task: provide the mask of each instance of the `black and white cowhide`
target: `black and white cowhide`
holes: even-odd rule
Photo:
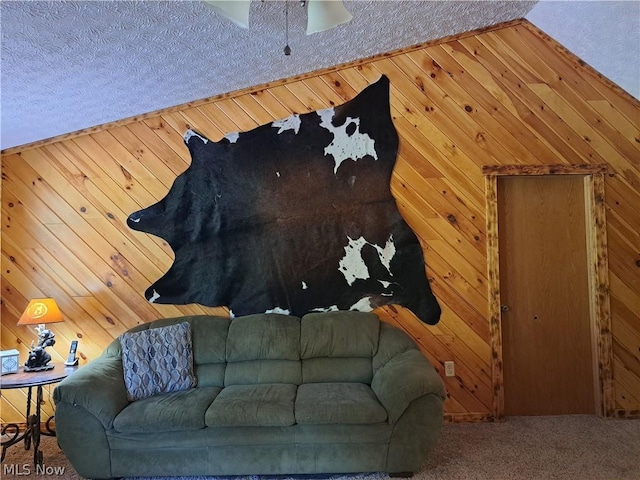
[[[131,214],[128,219],[129,227],[164,238],[175,252],[175,261],[166,274],[148,288],[145,294],[148,301],[166,304],[196,303],[209,306],[228,306],[233,315],[273,312],[301,315],[313,311],[354,310],[369,311],[384,304],[398,304],[406,307],[425,323],[434,324],[439,320],[440,309],[427,280],[421,246],[416,236],[400,215],[390,189],[390,181],[398,150],[398,137],[391,118],[389,103],[389,80],[384,76],[344,105],[304,114],[296,114],[242,133],[231,133],[216,143],[193,131],[187,131],[184,138],[192,156],[192,165],[177,177],[166,197],[154,205]]]

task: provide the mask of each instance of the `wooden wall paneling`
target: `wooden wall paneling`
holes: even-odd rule
[[[571,54],[567,50],[527,21],[522,24],[514,27],[512,32],[526,44],[535,46],[535,51],[544,59],[544,63],[550,66],[557,72],[561,72],[564,81],[570,82],[571,86],[580,93],[580,98],[589,101],[596,99],[606,99],[618,111],[625,115],[637,127],[639,118],[638,101],[627,94],[618,86],[600,76],[595,71],[585,67],[585,62]],[[504,32],[511,38],[510,32]]]
[[[286,112],[284,117],[275,117],[267,110],[263,107],[255,95],[245,95],[234,100],[239,107],[249,115],[252,120],[258,125],[267,124],[279,119],[289,117]]]
[[[627,246],[619,242],[617,236],[612,237],[610,233],[608,237],[610,245],[609,263],[611,271],[631,290],[638,291],[640,286],[639,284],[640,280],[638,274],[635,264],[638,254],[634,255],[630,252],[628,256],[623,256],[625,251],[618,248]],[[610,232],[614,232],[616,230],[610,230]]]
[[[627,141],[633,145],[638,143],[635,136],[637,133],[637,125],[640,120],[640,113],[636,114],[636,122],[635,124],[626,117],[605,99],[601,99],[597,100],[588,100],[587,102],[595,112],[599,114],[601,118],[605,119],[608,123],[625,137]]]
[[[490,74],[469,56],[464,48],[456,42],[410,53],[407,57],[419,64],[431,67],[434,83],[441,85],[444,91],[455,98],[458,104],[470,115],[477,117],[477,123],[494,132],[494,138],[508,149],[508,156],[502,156],[501,159],[510,157],[514,163],[539,163],[542,158],[557,162],[561,161],[556,153],[540,140],[532,130],[522,127],[521,121],[508,97],[499,90],[492,79],[486,84],[481,82],[486,81]],[[463,77],[463,81],[439,71],[444,68],[460,71],[459,77]],[[501,102],[506,102],[510,105],[506,109]]]
[[[37,161],[36,167],[40,170],[37,175],[38,180],[44,176],[53,188],[41,181],[37,182],[42,199],[62,214],[61,219],[68,225],[72,226],[75,233],[90,244],[97,252],[103,253],[110,252],[109,258],[113,259],[117,253],[113,253],[114,247],[106,242],[104,238],[109,238],[113,244],[117,238],[117,233],[110,222],[89,203],[86,198],[79,194],[72,188],[68,188],[68,182],[57,174],[51,163],[43,159],[31,158],[35,149],[24,153],[24,160],[30,165]],[[120,273],[126,278],[135,278],[137,271],[130,265],[125,268],[120,268]],[[89,226],[98,222],[102,220],[101,225],[96,229]],[[108,233],[108,237],[98,232]],[[25,172],[25,175],[33,175],[32,173]],[[126,247],[126,241],[120,247]],[[79,210],[81,215],[76,214]],[[71,204],[75,204],[72,208]]]
[[[154,134],[164,142],[177,155],[185,162],[185,169],[190,163],[190,155],[184,144],[183,138],[184,130],[178,136],[175,130],[168,124],[163,116],[159,116],[144,120],[144,125],[153,131]]]
[[[445,220],[450,224],[444,228],[457,230],[456,234],[461,236],[459,243],[464,243],[464,249],[470,246],[474,248],[483,256],[485,251],[484,236],[478,220],[482,218],[480,214],[472,208],[468,207],[460,197],[449,195],[449,186],[438,178],[424,178],[414,169],[412,164],[405,162],[400,158],[396,165],[392,182],[392,191],[397,198],[411,197],[411,204],[420,207],[421,215],[426,218],[432,218],[440,220]],[[399,183],[402,187],[395,187]]]
[[[174,181],[192,162],[182,136],[189,127],[218,142],[226,133],[249,130],[272,121],[342,104],[384,74],[391,79],[390,109],[401,142],[390,187],[403,216],[417,234],[424,249],[427,275],[443,310],[442,322],[434,327],[420,323],[409,310],[389,305],[377,310],[383,319],[408,331],[444,379],[449,394],[445,405],[447,421],[490,420],[502,411],[500,364],[499,298],[495,298],[492,247],[497,238],[487,195],[497,171],[482,173],[480,166],[520,165],[525,168],[547,165],[608,164],[603,205],[609,241],[607,254],[610,301],[613,388],[607,394],[616,416],[632,416],[640,410],[638,256],[640,241],[640,141],[640,105],[526,21],[522,20],[475,32],[248,89],[133,118],[2,153],[2,187],[2,349],[17,347],[25,355],[34,332],[14,325],[29,299],[36,294],[54,294],[69,321],[53,326],[60,340],[54,347],[55,358],[64,358],[70,339],[79,338],[83,362],[90,360],[127,327],[159,317],[206,313],[228,315],[228,309],[193,305],[150,305],[143,297],[144,290],[171,267],[174,253],[163,239],[128,229],[126,216],[163,198]],[[23,410],[24,394],[19,392],[8,401],[2,393],[3,421]],[[456,377],[443,377],[445,360],[456,361]]]
[[[621,154],[594,129],[590,127],[580,115],[575,112],[558,93],[547,86],[543,85],[531,85],[530,87],[535,94],[550,108],[559,116],[562,122],[571,128],[575,137],[579,136],[583,142],[589,144],[601,159],[606,159],[608,164],[612,166],[615,170],[621,171],[630,168],[629,161],[624,158]],[[631,157],[637,155],[639,152],[634,152]],[[637,176],[637,171],[633,173]]]
[[[455,230],[446,228],[449,222],[441,221],[438,231],[444,232],[443,239],[435,240],[430,243],[437,252],[439,256],[452,266],[457,274],[465,283],[469,288],[465,289],[465,293],[470,296],[470,303],[474,297],[472,290],[476,293],[477,297],[486,300],[486,279],[485,270],[482,265],[474,263],[480,260],[479,256],[475,260],[472,255],[466,256],[465,251],[465,247],[469,252],[473,252],[469,246],[465,246],[461,240],[457,238],[454,244],[448,243],[447,233],[455,237]]]
[[[415,188],[414,177],[417,181],[420,177],[411,167],[409,163],[403,156],[399,154],[391,181],[391,191],[397,202],[401,202],[412,205],[420,213],[423,218],[437,218],[438,214],[425,197],[421,193],[420,189]],[[408,185],[414,186],[410,189]]]
[[[640,362],[640,360],[635,352],[640,351],[640,315],[639,310],[631,310],[636,305],[631,305],[626,303],[612,295],[610,300],[612,312],[612,332],[613,340],[618,343],[619,348],[625,348],[628,354],[634,358],[634,362]],[[640,388],[640,381],[638,385]]]
[[[544,82],[528,85],[542,101],[548,106],[579,136],[586,142],[592,145],[595,151],[612,166],[638,163],[638,146],[630,142],[606,121],[602,121],[591,108],[587,102],[581,100],[563,78],[566,66],[560,71],[555,70],[539,56],[539,52],[532,42],[525,42],[521,36],[514,31],[493,32],[484,37],[485,39],[500,38],[502,42],[500,50],[513,52],[517,57],[517,61],[522,64],[530,64],[535,71],[544,73]],[[575,84],[585,83],[580,79],[575,79]],[[640,115],[635,118],[640,121]],[[626,158],[622,158],[621,151]],[[535,45],[540,44],[539,39]]]
[[[611,295],[617,298],[630,306],[630,308],[637,312],[637,308],[640,304],[640,291],[637,290],[623,282],[615,272],[609,272],[610,282],[610,287]]]
[[[104,231],[95,225],[99,223],[105,225],[105,233],[110,233],[109,237],[113,237],[112,244],[117,245],[120,251],[129,254],[129,258],[134,258],[140,253],[136,250],[132,251],[134,242],[130,242],[126,237],[128,228],[124,224],[124,220],[129,215],[119,211],[118,207],[112,203],[111,199],[100,190],[87,188],[93,183],[83,178],[78,182],[74,181],[79,177],[66,171],[67,175],[62,176],[56,161],[48,157],[45,161],[37,161],[37,172],[49,181],[54,182],[56,192],[82,213],[82,217],[98,231]],[[168,253],[152,244],[143,249],[146,255],[153,259],[157,257],[164,260],[168,259]],[[153,272],[147,279],[157,276],[159,272]],[[120,257],[119,251],[115,256]],[[76,188],[69,188],[72,184]],[[113,255],[111,259],[116,260]]]
[[[607,202],[606,209],[607,207],[607,215],[608,221],[607,226],[609,230],[614,230],[619,233],[620,237],[624,240],[621,242],[625,244],[625,251],[631,250],[632,254],[640,250],[640,233],[633,231],[620,215],[616,212],[615,207],[613,207]]]
[[[101,163],[106,161],[110,162],[112,166],[119,168],[126,179],[138,185],[148,191],[153,198],[157,198],[162,195],[166,188],[164,184],[160,181],[161,173],[157,176],[155,174],[155,166],[153,174],[133,153],[128,151],[114,136],[112,130],[92,134],[92,139],[111,157],[100,156]]]
[[[228,133],[240,131],[238,125],[230,118],[227,115],[223,110],[221,110],[218,104],[210,104],[208,105],[203,105],[198,108],[210,122],[213,127],[210,135],[211,140],[218,141],[224,137]]]
[[[161,118],[161,125],[160,129],[167,132],[167,137],[172,136],[174,141],[172,145],[173,148],[181,153],[187,164],[191,165],[191,159],[190,154],[184,142],[184,135],[187,130],[191,129],[190,123],[180,112],[164,113]],[[207,134],[204,132],[198,132],[200,133]]]
[[[437,170],[431,163],[427,161],[414,145],[404,137],[399,147],[398,156],[398,160],[396,161],[395,172],[400,176],[402,176],[401,168],[408,164],[412,171],[416,172],[419,178],[438,178],[442,176],[442,173]]]
[[[24,406],[26,402],[26,395],[22,394],[22,397],[17,397],[18,401],[14,398],[7,398],[4,392],[0,398],[0,411],[3,413],[1,418],[14,419],[24,421],[25,410]],[[17,395],[12,392],[7,391],[6,394],[10,396]],[[17,408],[13,405],[21,405],[21,408]]]
[[[312,112],[318,110],[324,109],[328,107],[325,103],[323,103],[317,93],[310,89],[303,80],[299,80],[284,85],[285,90],[287,90],[303,104],[307,112]],[[297,112],[301,114],[305,112]]]
[[[428,272],[432,289],[441,304],[452,310],[464,320],[465,324],[475,332],[483,341],[487,346],[490,345],[490,339],[489,326],[486,320],[487,316],[486,302],[481,311],[477,310],[472,302],[469,302],[468,296],[463,289],[456,288],[455,282],[451,281],[451,277],[442,277],[440,273],[434,276],[428,265]]]
[[[477,208],[481,208],[482,203],[481,192],[474,175],[469,176],[468,172],[477,167],[464,153],[460,151],[442,131],[429,119],[422,115],[420,107],[416,108],[404,95],[392,88],[391,92],[392,110],[395,122],[403,118],[407,121],[404,125],[412,125],[420,135],[417,140],[428,144],[437,150],[426,152],[425,158],[430,160],[433,164],[455,188],[456,191],[462,192]],[[372,82],[379,77],[379,71],[368,74]],[[401,128],[401,138],[404,138],[405,130]],[[359,72],[367,69],[362,68]],[[401,120],[398,124],[403,125]]]
[[[469,102],[458,103],[452,95],[456,94],[449,89],[445,90],[440,87],[437,81],[426,82],[417,64],[407,57],[395,57],[388,60],[377,62],[377,66],[383,62],[388,62],[403,73],[402,77],[396,75],[394,84],[402,91],[411,91],[412,86],[421,92],[425,99],[420,98],[420,94],[412,95],[416,100],[421,99],[420,105],[434,120],[448,135],[455,146],[465,152],[472,159],[485,158],[484,163],[491,163],[492,159],[500,159],[509,158],[514,155],[506,149],[506,136],[503,131],[496,129],[496,125],[489,122],[481,125],[472,114],[475,108],[471,105],[473,96],[469,97]],[[460,87],[464,86],[464,72],[455,74],[449,72],[441,78],[447,78]],[[520,153],[525,161],[529,155],[520,148]],[[461,80],[451,77],[461,76]]]
[[[638,386],[640,376],[637,370],[637,359],[628,356],[626,351],[621,351],[615,350],[616,355],[613,366],[614,375],[616,376],[616,395],[615,400],[618,414],[625,410],[637,410],[637,406],[640,401],[640,392]],[[629,368],[630,363],[624,363],[627,361],[632,362],[633,367]]]
[[[386,59],[371,65],[373,79],[384,73],[389,77],[391,82],[394,87],[391,92],[392,100],[399,107],[399,112],[407,118],[419,121],[419,125],[428,141],[434,144],[441,152],[447,156],[447,165],[450,169],[454,165],[461,171],[465,178],[475,186],[477,190],[481,193],[482,177],[476,173],[479,167],[475,159],[479,157],[477,147],[469,138],[450,118],[451,113],[447,111],[446,106],[431,109],[436,97],[425,98],[420,89],[410,83],[404,74],[390,60]],[[481,204],[479,198],[477,204]]]
[[[469,37],[459,41],[488,71],[501,73],[493,78],[517,109],[519,116],[527,126],[540,134],[540,138],[551,148],[557,151],[562,163],[570,163],[569,159],[580,156],[579,150],[581,146],[584,151],[586,142],[579,138],[575,139],[575,134],[563,124],[553,112],[531,92],[525,80],[517,75],[510,67],[509,60],[505,60],[501,50],[493,50],[487,44],[487,40],[483,37]],[[603,159],[596,158],[597,163],[605,163]],[[587,154],[582,156],[587,158],[591,156]],[[590,154],[595,157],[595,152]]]
[[[128,171],[121,165],[98,144],[93,137],[87,136],[82,136],[73,139],[72,142],[78,146],[86,157],[92,160],[94,164],[102,170],[103,174],[98,178],[103,178],[111,180],[118,186],[117,190],[120,190],[134,200],[137,205],[147,205],[154,202],[154,196],[146,189],[136,182]]]
[[[289,117],[294,111],[286,105],[282,104],[272,93],[271,89],[263,89],[249,95],[266,110],[273,119],[281,119]]]
[[[475,205],[462,196],[456,189],[454,185],[450,184],[444,176],[440,178],[428,178],[424,180],[425,192],[432,192],[428,199],[434,207],[437,207],[441,218],[447,221],[451,227],[458,231],[471,246],[484,256],[485,252],[485,237],[482,224],[484,217],[482,211],[478,209]],[[472,255],[477,254],[472,251]]]
[[[314,110],[308,107],[301,101],[284,85],[280,85],[267,89],[272,97],[279,103],[292,113],[303,114]],[[288,114],[281,118],[289,117],[289,114]]]
[[[129,163],[138,162],[148,173],[153,175],[160,183],[165,188],[170,188],[176,176],[175,172],[149,149],[141,145],[141,140],[126,126],[115,127],[109,131],[114,140],[121,146],[122,153],[117,157],[122,160],[126,158]]]
[[[614,334],[612,347],[613,345],[614,358],[619,359],[615,361],[613,366],[615,373],[615,377],[618,383],[623,389],[623,395],[619,395],[619,398],[624,398],[624,403],[637,402],[640,398],[640,386],[638,380],[640,377],[640,361],[634,356],[626,345],[622,345]],[[640,337],[636,331],[636,338]]]
[[[163,140],[156,132],[146,124],[142,122],[139,122],[123,126],[139,141],[137,148],[142,153],[149,152],[158,160],[164,164],[173,174],[174,180],[176,176],[185,171],[189,164],[166,143]]]
[[[191,129],[198,133],[205,134],[208,139],[210,135],[217,139],[219,134],[214,122],[209,119],[206,114],[196,107],[185,110],[181,111],[180,110],[179,115],[184,118],[185,124],[185,129],[180,133],[184,136],[187,128]],[[215,135],[211,134],[215,131]],[[187,148],[185,144],[184,148]]]
[[[501,114],[505,116],[503,125],[508,128],[517,131],[519,136],[532,136],[530,151],[535,152],[535,157],[541,162],[547,159],[557,159],[559,164],[564,161],[562,152],[569,148],[562,142],[557,142],[552,128],[548,127],[537,118],[537,111],[531,108],[509,90],[498,78],[516,78],[514,83],[518,86],[518,81],[511,70],[501,65],[492,52],[488,49],[476,37],[469,37],[450,44],[443,44],[438,47],[456,60],[464,69],[468,78],[473,79],[466,81],[477,82],[482,88],[475,90],[481,94],[476,101],[482,98],[482,90],[487,91],[486,104],[495,116]],[[425,53],[437,55],[438,52],[432,49]],[[512,163],[520,163],[520,158],[512,158]]]
[[[351,85],[344,81],[338,70],[334,72],[330,72],[315,79],[312,80],[316,81],[319,80],[325,83],[340,100],[336,103],[343,103],[356,96],[359,93]],[[329,101],[329,105],[333,105],[330,99]]]
[[[637,189],[631,184],[625,181],[621,176],[617,175],[609,175],[606,181],[606,202],[610,214],[616,216],[630,231],[635,233],[635,235],[625,235],[630,239],[634,237],[640,236],[640,216],[638,212],[637,206],[640,201],[640,184]]]

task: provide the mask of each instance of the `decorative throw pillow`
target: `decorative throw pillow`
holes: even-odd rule
[[[185,390],[195,387],[198,382],[194,372],[190,323],[185,322],[178,324],[130,333],[125,333],[120,336],[125,383],[128,400],[132,401],[163,393]]]

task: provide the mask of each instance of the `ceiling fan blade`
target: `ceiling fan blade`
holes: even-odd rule
[[[212,8],[216,12],[232,21],[236,24],[243,28],[249,28],[249,18],[250,4],[251,0],[203,0],[205,4]]]
[[[331,29],[341,24],[349,22],[353,17],[344,6],[342,0],[308,0],[307,3],[308,14],[307,35]]]

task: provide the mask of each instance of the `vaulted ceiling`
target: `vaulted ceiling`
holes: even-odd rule
[[[292,49],[290,57],[283,54],[286,28],[284,0],[252,1],[249,30],[242,29],[217,14],[201,1],[1,1],[2,39],[2,149],[7,148],[247,87],[272,81],[517,18],[526,17],[537,1],[397,1],[363,0],[344,2],[354,18],[351,22],[325,32],[306,36],[306,9],[297,1],[288,1],[288,42]]]

